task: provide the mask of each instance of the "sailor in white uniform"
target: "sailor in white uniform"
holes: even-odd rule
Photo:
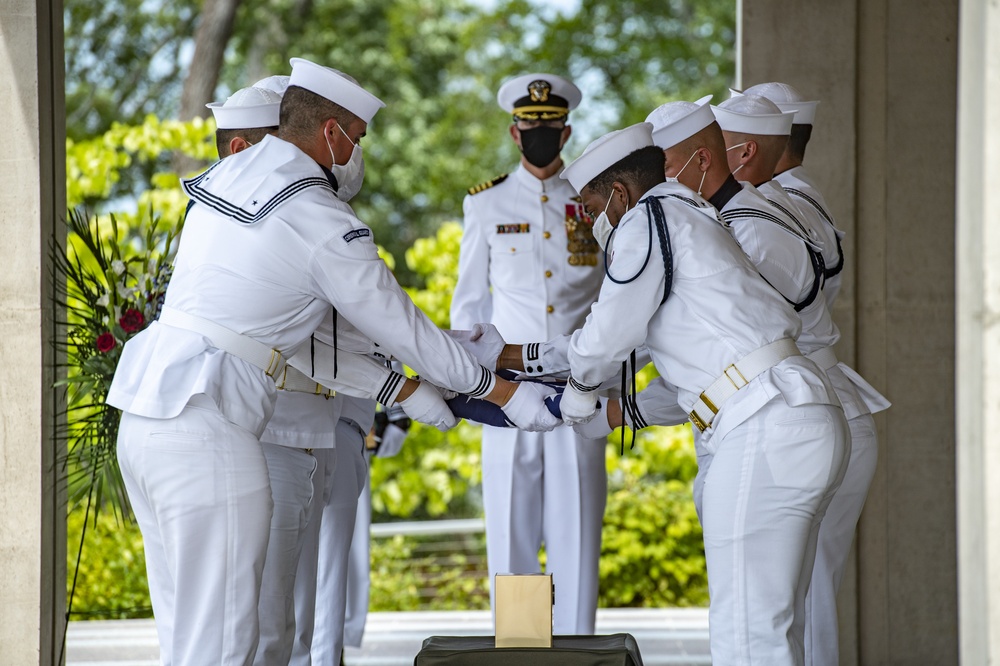
[[[373,424],[375,412],[375,401],[340,395],[342,405],[340,419],[336,426],[336,465],[326,473],[325,484],[317,481],[312,519],[296,582],[295,597],[296,641],[290,664],[302,666],[340,663],[343,644],[344,610],[348,584],[348,566],[359,499],[368,477],[368,468],[365,453],[365,439]]]
[[[260,637],[255,664],[287,664],[291,653],[295,619],[293,602],[294,582],[305,533],[313,491],[313,478],[319,458],[334,454],[334,435],[343,399],[325,393],[278,391],[272,416],[261,438],[261,445],[267,464],[273,507],[267,553],[262,574],[259,607]],[[236,92],[223,103],[209,104],[217,123],[216,141],[220,159],[240,152],[278,130],[280,101],[288,83],[288,76],[274,76]]]
[[[830,345],[809,354],[815,362],[825,368],[844,405],[852,440],[851,456],[844,480],[829,506],[820,527],[818,549],[806,607],[806,666],[837,666],[839,662],[838,625],[836,597],[844,572],[857,525],[877,465],[877,441],[875,425],[871,415],[888,408],[891,403],[854,370],[837,359]],[[814,122],[818,101],[808,100],[789,84],[770,82],[749,87],[743,93],[767,98],[783,111],[794,113],[789,141],[775,169],[775,180],[798,206],[799,219],[823,243],[825,270],[824,296],[831,311],[839,291],[845,260],[842,243],[844,233],[836,227],[826,202],[802,164]]]
[[[492,322],[508,342],[530,342],[567,334],[581,326],[601,285],[603,259],[576,191],[559,176],[564,165],[559,153],[572,132],[566,118],[582,99],[579,89],[569,80],[550,74],[525,74],[504,83],[497,95],[498,104],[514,117],[509,132],[522,154],[520,166],[512,173],[470,189],[464,203],[464,229],[459,260],[459,273],[451,308],[452,329],[470,329],[477,323]],[[595,628],[601,532],[606,499],[605,440],[583,438],[567,426],[543,434],[483,425],[482,441],[483,491],[491,598],[496,573],[540,573],[539,548],[545,544],[546,570],[554,576],[553,631],[557,634],[592,634]]]
[[[801,325],[792,307],[762,279],[708,203],[679,183],[664,181],[663,151],[653,145],[651,124],[643,123],[598,139],[563,173],[580,192],[589,211],[596,214],[595,235],[610,227],[608,276],[583,328],[572,335],[568,353],[571,375],[560,405],[565,422],[585,422],[597,413],[597,387],[614,374],[631,351],[645,343],[664,382],[677,388],[677,402],[702,431],[702,443],[712,456],[705,480],[702,514],[711,601],[710,626],[713,664],[801,664],[802,646],[793,633],[794,607],[813,519],[836,486],[846,461],[846,423],[833,389],[816,366],[800,354],[794,342]]]
[[[376,414],[373,401],[346,398],[338,430],[338,463],[329,497],[322,505],[322,514],[318,537],[318,566],[313,567],[315,580],[311,594],[306,591],[300,601],[297,590],[296,605],[313,603],[314,614],[302,615],[303,621],[296,627],[299,637],[291,664],[296,665],[341,664],[344,645],[360,646],[368,608],[369,576],[369,530],[371,513],[369,465],[372,453],[387,457],[398,452],[406,433],[400,426],[408,428],[409,418],[396,407]],[[372,422],[390,413],[394,424]],[[379,433],[376,449],[367,448],[375,432]],[[311,637],[303,635],[311,630]]]
[[[372,511],[371,502],[371,475],[369,474],[358,502],[357,512],[348,565],[347,590],[343,629],[343,645],[358,648],[362,645],[369,605],[370,587],[370,531]],[[376,413],[376,422],[369,439],[370,443],[365,459],[369,461],[369,471],[372,458],[388,458],[396,456],[402,449],[411,421],[402,410],[394,407]]]
[[[726,101],[718,108],[709,107],[707,97],[696,103],[672,102],[659,107],[646,119],[654,125],[653,141],[665,151],[665,173],[705,196],[726,222],[740,246],[765,280],[774,287],[797,312],[803,325],[796,342],[801,352],[807,355],[834,344],[840,336],[821,291],[824,278],[824,264],[820,247],[797,218],[798,209],[771,177],[787,141],[793,114],[785,113],[763,98],[747,96]],[[795,633],[803,641],[806,625],[805,600],[816,550],[818,531],[828,506],[824,503],[814,519],[796,604]],[[695,500],[700,512],[702,484],[711,459],[696,433],[695,442],[699,457],[699,474],[695,484]],[[726,158],[738,153],[744,158],[732,166]],[[854,392],[844,396],[837,394],[843,400],[858,400]],[[727,152],[727,136],[733,149]]]
[[[295,58],[289,88],[282,101],[279,137],[267,136],[259,144],[225,159],[183,186],[196,205],[190,208],[161,318],[126,344],[107,402],[123,410],[118,442],[119,463],[146,546],[148,572],[162,650],[173,662],[185,664],[250,664],[259,640],[258,606],[261,576],[269,536],[272,502],[267,467],[259,439],[273,411],[276,378],[284,377],[285,360],[304,349],[301,365],[312,375],[324,368],[313,334],[321,322],[340,313],[368,337],[385,346],[428,379],[453,390],[478,395],[503,405],[506,415],[524,428],[547,429],[558,423],[543,404],[544,391],[524,384],[516,387],[495,377],[435,326],[413,305],[378,257],[369,230],[337,196],[350,197],[360,188],[363,161],[357,144],[382,102],[339,72]],[[360,374],[384,379],[376,392],[384,404],[410,400],[436,404],[426,389],[384,369]],[[334,356],[331,376],[349,369]]]

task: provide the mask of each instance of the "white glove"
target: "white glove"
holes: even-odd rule
[[[472,329],[467,331],[457,330],[446,331],[460,346],[475,357],[482,365],[491,370],[495,371],[498,358],[507,343],[493,324],[479,323],[474,325]]]
[[[391,422],[386,427],[382,435],[381,442],[375,455],[379,458],[387,458],[396,456],[401,449],[408,432]]]
[[[602,400],[594,418],[585,423],[576,423],[572,426],[574,431],[581,436],[590,439],[598,439],[605,438],[613,432],[608,417],[608,409],[611,399],[606,398]]]
[[[455,426],[458,422],[440,394],[431,386],[421,381],[418,387],[409,397],[397,403],[411,419],[433,426],[442,431],[446,431]]]
[[[597,413],[597,389],[583,392],[574,387],[574,383],[571,378],[562,395],[560,405],[563,421],[568,424],[580,424],[589,422]]]
[[[564,335],[543,343],[530,343],[522,345],[522,361],[524,369],[524,375],[529,377],[569,375],[568,348],[571,336]]]
[[[549,431],[561,424],[560,420],[548,410],[543,398],[557,393],[553,388],[533,382],[521,382],[507,403],[502,407],[502,411],[519,429],[527,431]]]

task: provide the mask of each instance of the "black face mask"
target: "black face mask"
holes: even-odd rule
[[[522,153],[530,164],[540,168],[551,164],[558,156],[561,149],[560,139],[563,128],[541,126],[527,130],[520,130]]]

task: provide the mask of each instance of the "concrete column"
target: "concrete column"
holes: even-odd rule
[[[958,0],[832,0],[822,3],[789,3],[778,0],[755,0],[740,4],[742,85],[781,79],[822,100],[805,164],[818,178],[840,226],[848,232],[848,274],[835,315],[844,337],[837,353],[894,401],[894,407],[878,418],[881,458],[856,540],[856,578],[849,578],[841,592],[842,664],[955,664],[958,658],[954,408],[955,331],[954,190]]]
[[[39,0],[3,0],[0,6],[0,115],[4,120],[4,149],[0,159],[0,229],[0,262],[4,276],[0,283],[0,437],[0,659],[5,664],[55,664],[59,658],[65,611],[65,504],[57,490],[53,430],[56,394],[53,388],[54,310],[49,283],[49,247],[58,218],[65,214],[65,156],[62,3]]]
[[[1000,126],[995,120],[1000,117],[1000,43],[994,38],[1000,28],[1000,5],[974,0],[961,1],[959,65],[959,115],[957,181],[958,349],[957,395],[959,555],[961,642],[961,663],[969,666],[1000,663],[1000,483],[1000,449],[995,445],[1000,432],[1000,230],[997,212],[1000,208]]]

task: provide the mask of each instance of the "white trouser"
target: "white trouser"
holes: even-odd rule
[[[317,469],[313,476],[313,489],[312,498],[307,511],[307,523],[295,581],[294,599],[295,619],[295,636],[290,663],[294,666],[308,666],[312,663],[310,654],[313,632],[313,626],[316,598],[316,579],[318,564],[319,532],[321,524],[323,508],[330,498],[338,459],[338,449],[317,449],[313,452],[317,462]]]
[[[284,665],[288,663],[295,634],[294,594],[296,575],[307,523],[307,513],[313,493],[312,477],[317,467],[316,457],[305,450],[267,442],[261,442],[269,474],[273,505],[268,546],[261,586],[259,606],[260,640],[254,663],[260,666]]]
[[[370,582],[370,557],[371,487],[369,474],[366,478],[362,493],[358,501],[357,512],[348,565],[347,592],[344,625],[344,646],[361,647],[369,606]],[[370,455],[366,453],[366,459],[370,463]]]
[[[256,435],[227,421],[209,398],[198,395],[173,419],[152,419],[126,413],[122,416],[118,438],[118,460],[132,507],[143,536],[150,594],[160,643],[161,664],[183,666],[250,665],[258,644],[258,597],[268,540],[272,505],[266,462]]]
[[[605,459],[606,441],[582,438],[566,425],[547,433],[522,432],[516,429],[483,426],[482,446],[483,492],[491,599],[492,604],[495,573],[540,573],[539,548],[545,543],[547,572],[553,574],[555,597],[553,612],[553,631],[557,634],[592,634],[595,628],[602,526],[607,490]]]
[[[850,459],[843,482],[833,498],[820,525],[815,564],[806,603],[805,662],[807,666],[839,666],[837,595],[843,576],[858,522],[876,469],[878,451],[875,425],[871,414],[862,414],[848,421],[851,439]]]
[[[820,520],[844,475],[847,462],[847,425],[840,407],[810,404],[789,408],[779,395],[717,442],[714,455],[698,459],[704,465],[701,510],[710,596],[710,643],[713,663],[728,666],[800,666],[803,662],[804,608]]]
[[[323,508],[319,531],[318,566],[315,585],[316,591],[315,612],[311,645],[311,663],[315,666],[337,666],[340,662],[344,639],[344,623],[347,588],[347,570],[359,496],[368,476],[368,471],[364,453],[364,438],[355,427],[342,420],[337,425],[338,458],[329,501]]]

